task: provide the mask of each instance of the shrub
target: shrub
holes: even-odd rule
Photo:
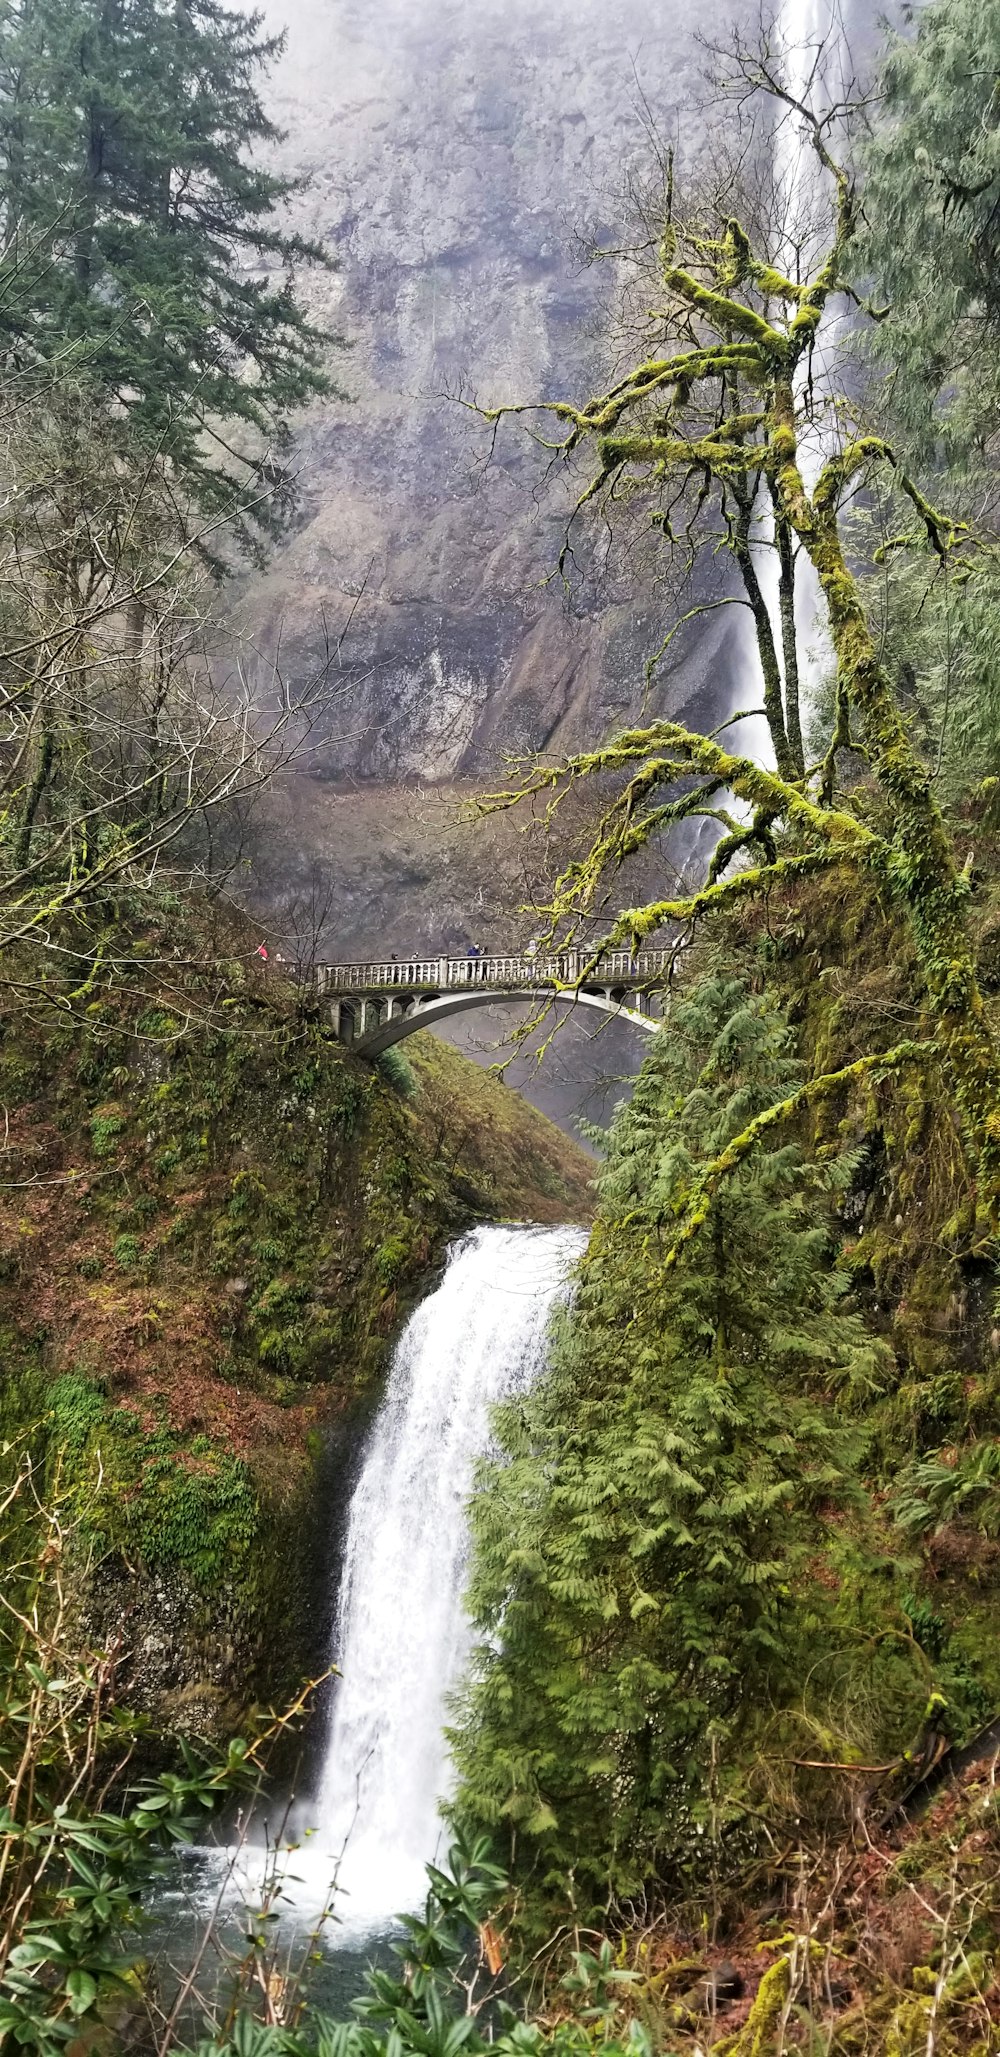
[[[380,1074],[402,1099],[411,1100],[416,1097],[418,1090],[418,1081],[411,1065],[403,1053],[395,1047],[391,1047],[379,1056],[377,1063]]]
[[[387,1289],[394,1285],[405,1265],[409,1254],[407,1244],[401,1236],[396,1235],[386,1238],[379,1248],[375,1257],[375,1271],[379,1283]]]
[[[97,1110],[92,1117],[90,1127],[94,1154],[99,1158],[105,1158],[113,1154],[117,1140],[127,1128],[125,1118],[117,1106],[111,1105]]]

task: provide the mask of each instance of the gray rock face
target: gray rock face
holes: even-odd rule
[[[647,151],[645,97],[663,137],[673,135],[697,92],[700,60],[692,35],[703,16],[693,0],[438,0],[268,0],[268,24],[288,27],[288,46],[268,98],[287,134],[281,161],[311,182],[295,203],[296,223],[339,259],[337,275],[313,275],[306,288],[316,315],[353,345],[333,366],[351,401],[320,404],[299,433],[302,518],[266,574],[245,593],[243,613],[262,653],[261,678],[279,641],[283,671],[301,682],[352,622],[336,664],[343,687],[316,742],[313,770],[324,778],[437,781],[484,771],[501,750],[577,744],[622,721],[642,703],[644,659],[662,636],[662,609],[643,552],[612,569],[602,563],[599,531],[583,541],[571,601],[552,577],[568,503],[568,480],[543,491],[545,454],[507,428],[490,463],[490,430],[460,399],[493,403],[560,394],[583,396],[608,375],[607,311],[615,299],[615,263],[584,264],[582,234],[613,244],[622,227],[624,175]],[[680,649],[660,691],[666,707],[728,702],[737,623],[727,611]]]
[[[274,651],[293,684],[309,679],[332,652],[336,694],[303,759],[275,795],[247,890],[293,952],[316,907],[327,907],[314,946],[332,957],[459,947],[473,933],[499,947],[525,941],[566,848],[522,838],[518,816],[463,831],[459,804],[494,774],[501,754],[591,744],[641,710],[645,663],[674,614],[648,528],[608,555],[599,521],[582,528],[569,598],[552,578],[573,491],[526,435],[505,427],[491,460],[490,430],[461,400],[496,403],[600,390],[614,373],[620,277],[614,260],[587,266],[584,241],[615,247],[627,216],[625,181],[650,161],[649,119],[685,160],[702,133],[700,32],[721,40],[733,20],[758,14],[739,0],[598,0],[264,0],[269,27],[289,33],[267,100],[287,133],[280,164],[310,182],[294,203],[295,225],[336,255],[340,269],[305,282],[316,317],[351,340],[332,366],[351,399],[319,404],[297,434],[302,517],[264,575],[248,583],[241,604],[266,694]],[[726,608],[690,625],[670,648],[651,706],[707,724],[760,701],[759,672],[740,609]],[[876,17],[857,0],[780,0],[781,26],[790,46],[813,47],[834,13],[864,57]],[[660,886],[693,854],[674,845],[648,854]],[[636,900],[650,883],[645,874],[624,890]]]

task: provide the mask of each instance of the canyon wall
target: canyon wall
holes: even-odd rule
[[[524,943],[538,920],[522,908],[543,897],[556,855],[507,816],[473,828],[460,822],[462,803],[495,774],[505,752],[568,748],[596,740],[644,708],[644,665],[672,617],[673,601],[646,530],[609,555],[600,523],[584,523],[565,587],[553,574],[579,475],[571,482],[520,427],[506,426],[496,442],[471,406],[601,390],[630,339],[616,330],[621,277],[617,260],[587,261],[593,246],[613,250],[636,234],[627,185],[671,145],[683,170],[706,132],[703,34],[723,40],[743,7],[728,0],[709,18],[688,0],[385,0],[266,0],[267,25],[288,35],[267,99],[286,134],[277,161],[306,182],[291,206],[295,223],[337,262],[303,282],[316,317],[349,344],[331,360],[345,397],[318,404],[296,432],[301,514],[265,574],[248,582],[237,609],[254,646],[262,693],[275,660],[295,685],[329,662],[336,692],[269,824],[268,869],[247,886],[281,933],[337,957]],[[649,705],[709,725],[760,698],[739,609],[724,609],[693,624],[674,642]],[[527,1091],[561,1119],[576,1110],[581,1082],[603,1074],[612,1098],[640,1055],[622,1033],[591,1041],[576,1023],[559,1038],[567,1079],[517,1072]],[[828,0],[785,0],[781,20],[794,40],[815,40]],[[509,1012],[456,1033],[481,1059],[512,1022]],[[690,851],[651,854],[659,885]]]
[[[490,462],[490,430],[466,405],[587,392],[607,376],[607,313],[615,299],[615,262],[588,263],[585,244],[621,241],[626,173],[649,154],[650,107],[662,142],[691,135],[700,83],[694,0],[557,0],[542,10],[519,0],[395,0],[376,9],[363,0],[268,0],[268,21],[289,33],[268,101],[286,132],[281,165],[310,181],[293,206],[296,223],[337,260],[337,273],[314,273],[306,288],[316,316],[351,345],[333,364],[347,398],[318,405],[298,435],[301,518],[266,575],[247,591],[245,612],[261,648],[261,677],[280,643],[282,669],[295,680],[310,675],[351,622],[337,661],[339,692],[311,762],[321,778],[435,782],[482,771],[502,751],[578,743],[639,711],[645,658],[663,633],[657,592],[644,559],[608,568],[597,537],[581,543],[570,592],[552,579],[567,508],[567,483],[545,485],[545,453],[506,429]],[[726,612],[679,649],[660,690],[666,706],[713,705],[727,699],[735,624]]]

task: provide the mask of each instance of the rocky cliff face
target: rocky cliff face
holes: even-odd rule
[[[266,865],[249,885],[283,937],[329,956],[464,948],[469,938],[500,950],[528,937],[557,856],[511,816],[463,827],[460,807],[506,751],[572,748],[623,724],[643,706],[644,663],[673,614],[645,535],[605,562],[598,524],[581,537],[569,593],[552,580],[570,498],[567,480],[548,477],[544,452],[508,428],[492,454],[488,427],[466,406],[600,390],[615,360],[614,319],[620,282],[614,261],[587,265],[586,242],[615,247],[627,216],[626,179],[653,156],[649,129],[689,154],[700,135],[701,32],[718,39],[745,10],[741,0],[724,0],[708,15],[692,0],[389,0],[265,0],[268,25],[289,35],[268,99],[287,134],[281,163],[309,182],[295,203],[298,227],[328,248],[340,269],[307,282],[316,314],[352,346],[335,364],[350,400],[317,406],[298,434],[302,516],[265,576],[247,586],[241,611],[258,649],[262,690],[276,648],[286,674],[302,681],[334,650],[338,691],[325,727],[273,805]],[[709,724],[759,699],[739,611],[724,609],[685,629],[661,671],[653,706]],[[609,1077],[613,1096],[640,1056],[629,1036],[592,1039],[575,1023],[558,1040],[565,1079],[523,1068],[510,1076],[560,1120],[576,1114],[585,1082]],[[778,12],[789,44],[809,46],[834,17],[860,47],[866,32],[859,0],[783,0]],[[497,1054],[463,1024],[454,1030],[481,1061]],[[650,854],[660,884],[685,852]],[[485,1043],[511,1028],[510,1013],[475,1029]]]
[[[302,518],[267,574],[246,593],[244,613],[267,659],[279,643],[286,672],[306,677],[352,619],[339,662],[344,684],[311,764],[319,777],[436,781],[481,771],[502,750],[580,742],[639,709],[645,657],[663,633],[656,591],[640,561],[613,572],[594,553],[579,560],[571,598],[551,580],[567,506],[565,485],[540,492],[545,459],[521,438],[506,432],[491,463],[489,431],[461,400],[502,401],[586,390],[607,374],[607,311],[615,296],[614,264],[585,264],[583,236],[612,244],[621,233],[625,171],[649,150],[644,99],[669,137],[698,91],[697,6],[686,0],[556,0],[542,10],[523,0],[388,0],[268,0],[268,22],[288,28],[288,45],[269,98],[287,134],[282,162],[310,182],[296,203],[297,222],[339,261],[337,275],[314,275],[307,288],[317,314],[352,343],[337,372],[350,398],[318,407],[299,435]],[[725,613],[681,651],[661,690],[666,706],[718,704],[729,695],[734,623]]]

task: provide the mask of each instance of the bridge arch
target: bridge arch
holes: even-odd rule
[[[482,986],[470,990],[450,991],[401,1009],[351,1041],[350,1047],[358,1056],[375,1057],[405,1038],[450,1016],[471,1009],[510,1002],[524,1002],[568,1008],[583,1006],[596,1010],[606,1017],[623,1021],[647,1033],[654,1033],[661,1025],[661,1018],[647,1015],[603,993],[584,989],[555,993],[548,987],[526,987],[499,989]],[[346,1009],[352,1003],[348,1000],[343,1003]]]

